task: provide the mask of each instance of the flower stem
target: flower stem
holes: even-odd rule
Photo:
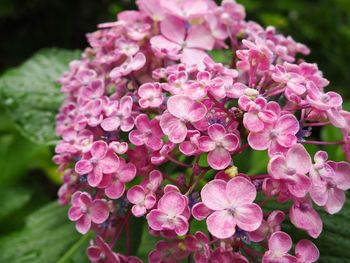
[[[319,141],[298,141],[303,144],[319,145],[338,145],[343,144],[343,141],[326,142]]]

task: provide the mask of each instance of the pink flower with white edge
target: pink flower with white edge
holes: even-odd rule
[[[121,259],[117,253],[113,252],[109,245],[106,243],[104,241],[100,236],[97,236],[94,242],[88,247],[87,252],[88,257],[91,262],[96,263],[106,262],[107,263],[117,263],[121,261]]]
[[[127,199],[128,199],[130,203],[134,204],[131,210],[134,216],[139,217],[140,217],[146,214],[147,210],[152,208],[155,205],[156,201],[156,197],[152,194],[147,194],[146,190],[141,186],[140,185],[136,185],[134,186],[128,190],[127,195]]]
[[[187,156],[190,156],[195,155],[200,152],[198,148],[198,140],[200,137],[200,132],[197,130],[189,130],[187,134],[187,140],[183,141],[180,145],[179,148],[180,152]]]
[[[326,162],[327,158],[327,153],[322,151],[316,152],[315,159],[316,163],[313,169],[312,183],[312,187],[310,191],[310,195],[313,201],[318,205],[324,207],[325,211],[331,214],[334,214],[340,211],[344,204],[346,199],[345,192],[346,190],[350,189],[350,164],[345,162],[334,162],[330,161]]]
[[[296,244],[295,251],[295,255],[298,263],[311,263],[316,262],[319,258],[320,253],[319,252],[318,248],[315,245],[315,244],[308,240],[304,239],[302,240],[301,240]]]
[[[125,132],[129,131],[133,128],[134,124],[134,120],[131,114],[132,109],[133,105],[133,100],[131,96],[125,96],[120,99],[119,103],[115,102],[117,103],[112,107],[111,112],[106,116],[108,117],[104,119],[101,124],[102,129],[106,131],[116,131],[120,127],[121,130]]]
[[[209,262],[210,254],[209,238],[202,232],[198,231],[193,235],[187,235],[184,241],[187,250],[194,252],[194,255],[193,255],[195,262],[201,263],[205,263]]]
[[[308,82],[307,87],[307,94],[306,98],[312,107],[316,109],[321,111],[325,111],[331,123],[335,126],[339,128],[344,128],[346,125],[346,121],[340,112],[341,107],[343,102],[342,97],[338,93],[332,92],[323,93],[313,82]]]
[[[158,188],[161,184],[163,180],[163,177],[161,172],[157,170],[154,170],[149,173],[148,177],[143,180],[140,185],[144,188],[147,194],[154,193],[155,193]]]
[[[277,115],[273,110],[269,110],[268,103],[265,98],[261,97],[254,100],[251,100],[248,96],[244,95],[239,98],[238,102],[241,109],[248,111],[244,114],[243,123],[245,127],[252,132],[259,132],[263,130],[266,124],[273,124],[277,119]]]
[[[227,182],[217,179],[212,180],[204,186],[201,192],[202,201],[205,206],[214,211],[207,219],[207,225],[209,232],[217,238],[224,239],[233,236],[236,231],[236,226],[246,231],[255,231],[260,225],[263,218],[262,210],[258,205],[253,203],[256,197],[256,188],[248,179],[241,177],[236,177]]]
[[[247,139],[250,146],[255,150],[264,150],[268,149],[269,156],[271,156],[277,153],[284,153],[292,146],[297,143],[297,139],[296,135],[300,128],[299,123],[295,116],[291,114],[287,114],[278,118],[275,124],[265,125],[264,129],[259,132],[250,132]]]
[[[159,120],[155,119],[149,120],[147,114],[140,114],[135,120],[135,125],[137,129],[133,130],[129,133],[129,139],[131,143],[138,146],[145,145],[155,151],[160,149],[164,145],[162,140],[163,134],[162,130],[159,125]]]
[[[319,215],[315,209],[313,209],[311,199],[301,199],[299,200],[294,200],[292,207],[290,208],[289,215],[291,223],[298,228],[306,231],[311,237],[316,238],[322,233],[323,223]]]
[[[271,177],[276,180],[280,180],[288,183],[288,189],[292,195],[300,198],[305,196],[311,187],[311,183],[310,178],[306,175],[311,169],[312,164],[311,159],[308,153],[304,147],[300,144],[296,144],[291,148],[289,149],[285,156],[283,155],[276,155],[271,158],[268,164],[268,171]]]
[[[248,233],[250,240],[254,242],[260,242],[267,238],[269,238],[271,234],[277,231],[281,231],[281,224],[284,220],[285,218],[285,214],[281,211],[274,211],[268,216],[267,220],[263,220],[262,223],[258,229],[252,232]]]
[[[78,174],[83,175],[88,174],[88,182],[90,186],[95,187],[102,181],[104,174],[108,174],[116,172],[118,170],[120,161],[116,154],[109,150],[107,143],[103,141],[97,141],[92,144],[92,147],[88,153],[84,154],[83,159],[77,162],[75,166],[75,170]]]
[[[225,169],[231,163],[232,159],[230,152],[234,151],[238,148],[239,144],[239,138],[233,133],[227,133],[225,129],[222,125],[218,124],[214,124],[208,127],[208,136],[203,136],[198,139],[198,149],[204,152],[209,152],[207,159],[208,159],[208,164],[214,169],[218,170]]]
[[[135,165],[131,162],[127,163],[124,159],[120,158],[120,164],[117,170],[111,174],[105,175],[98,187],[103,188],[105,188],[105,192],[106,196],[112,199],[117,199],[121,197],[124,193],[125,191],[125,184],[132,181],[135,178],[136,174],[136,169]]]
[[[278,83],[282,83],[285,84],[286,88],[287,89],[298,95],[302,95],[306,92],[305,79],[300,75],[296,73],[292,72],[287,72],[286,68],[282,65],[276,65],[275,67],[275,71],[272,75],[272,79]]]
[[[147,217],[148,224],[152,229],[157,231],[168,230],[174,230],[177,235],[185,235],[188,231],[189,228],[188,219],[184,216],[182,214],[185,210],[187,206],[187,198],[178,192],[172,191],[164,194],[159,200],[156,209],[151,210]]]
[[[109,75],[110,77],[113,81],[117,80],[121,77],[125,76],[131,73],[131,72],[140,70],[145,64],[146,62],[146,58],[144,54],[140,52],[133,56],[128,56],[126,60],[119,66],[115,68],[111,71]]]
[[[142,108],[155,108],[160,106],[163,102],[164,98],[163,99],[162,89],[159,83],[146,83],[142,85],[141,85],[138,90],[138,94],[140,97],[139,102],[138,100],[139,104]]]
[[[167,103],[167,107],[169,112],[165,112],[162,116],[160,121],[160,125],[164,133],[168,136],[170,141],[174,143],[180,143],[185,140],[188,130],[186,124],[188,122],[193,123],[201,120],[207,114],[207,110],[204,104],[191,100],[189,97],[181,95],[176,95],[169,98]]]
[[[185,21],[174,16],[167,16],[160,24],[160,30],[162,35],[152,37],[150,41],[152,48],[157,55],[161,57],[167,56],[171,59],[176,60],[180,59],[182,63],[189,65],[196,64],[203,67],[203,60],[208,54],[203,50],[212,50],[214,46],[215,40],[211,34],[209,29],[204,25],[191,26],[187,31]]]
[[[293,256],[288,253],[292,247],[292,240],[289,235],[284,232],[278,231],[274,233],[273,233],[269,239],[268,244],[268,251],[266,251],[262,259],[262,263],[282,263],[280,262],[289,263],[297,263],[297,259]]]
[[[204,98],[207,94],[207,92],[210,92],[214,97],[219,98],[224,98],[226,94],[225,90],[223,86],[224,82],[222,78],[216,77],[217,78],[212,78],[212,76],[210,72],[206,71],[201,71],[197,73],[197,81],[195,81],[189,85],[187,92],[186,92],[189,97],[195,100]]]
[[[72,202],[72,206],[68,212],[69,219],[72,221],[76,221],[76,228],[78,232],[82,234],[86,234],[90,230],[91,226],[91,222],[96,224],[100,224],[107,220],[109,214],[109,210],[106,201],[99,199],[92,200],[90,194],[84,192],[78,191],[73,194],[71,202]]]

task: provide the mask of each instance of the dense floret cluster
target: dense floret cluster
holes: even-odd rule
[[[63,139],[57,144],[54,160],[64,174],[59,196],[61,204],[70,204],[69,219],[76,222],[76,230],[83,234],[91,230],[96,235],[86,253],[92,262],[142,262],[138,258],[130,255],[130,221],[132,217],[145,218],[149,234],[160,239],[149,255],[149,262],[179,262],[191,256],[195,262],[281,262],[315,262],[319,256],[318,248],[309,240],[296,240],[295,253],[291,253],[292,239],[281,227],[282,221],[289,221],[297,228],[305,231],[314,239],[322,233],[322,221],[315,207],[319,206],[330,214],[339,213],[345,201],[345,191],[350,188],[350,163],[329,161],[327,153],[321,150],[311,157],[305,145],[341,145],[348,158],[350,154],[350,113],[342,109],[342,98],[338,93],[324,90],[329,83],[317,66],[296,58],[298,54],[306,55],[310,52],[306,46],[276,32],[273,27],[263,28],[257,23],[245,20],[245,9],[233,0],[223,0],[220,6],[210,0],[137,0],[139,11],[126,11],[119,14],[117,21],[98,25],[100,30],[87,35],[90,47],[85,50],[80,60],[71,62],[70,69],[59,81],[66,98],[57,117],[57,134]],[[232,161],[236,156],[247,155],[253,151],[266,151],[269,159],[265,174],[249,174]],[[332,125],[342,130],[343,140],[335,142],[318,141],[317,130],[324,125]],[[123,230],[127,235],[124,255],[114,250]],[[214,62],[214,52],[224,54],[225,63]],[[277,210],[271,209],[274,203],[283,204],[286,209]],[[204,230],[198,232],[198,221],[203,221]]]

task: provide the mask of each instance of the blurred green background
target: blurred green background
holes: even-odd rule
[[[5,112],[4,107],[8,101],[3,100],[0,105],[0,252],[9,251],[5,253],[0,253],[0,262],[81,262],[79,251],[83,251],[87,240],[76,234],[61,234],[66,230],[72,231],[73,224],[66,222],[65,214],[56,209],[56,205],[51,203],[55,199],[59,184],[59,176],[55,172],[55,166],[51,161],[53,146],[39,145],[25,138],[18,130],[11,117]],[[0,74],[12,67],[18,66],[41,48],[56,47],[70,49],[82,49],[86,46],[85,33],[94,31],[97,23],[114,20],[118,11],[135,8],[135,1],[123,0],[0,0]],[[350,0],[237,0],[245,5],[248,19],[258,21],[264,26],[273,25],[285,35],[290,35],[296,40],[309,46],[312,54],[305,59],[309,62],[316,62],[327,78],[331,81],[330,88],[337,91],[349,101],[350,93],[348,86],[350,79]],[[55,239],[44,239],[36,243],[31,240],[45,234],[55,235]],[[24,242],[32,242],[31,248],[14,250],[13,247],[20,246]],[[45,243],[54,245],[56,249],[36,250]],[[350,262],[329,257],[323,262]],[[329,129],[325,134],[333,139],[337,136]],[[41,227],[40,231],[33,230],[39,223]],[[349,235],[340,242],[349,241]],[[15,257],[17,253],[22,254],[20,258]],[[346,211],[346,216],[350,217],[350,213]]]

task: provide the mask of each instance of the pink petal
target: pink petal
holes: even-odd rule
[[[209,216],[213,211],[205,206],[204,203],[200,202],[198,203],[196,203],[192,208],[192,214],[195,219],[200,221],[203,220]]]
[[[263,122],[259,119],[258,115],[254,113],[249,112],[244,115],[243,123],[246,129],[253,132],[259,132],[264,129],[264,122]]]
[[[232,179],[227,183],[225,193],[226,191],[226,197],[233,206],[237,206],[245,204],[249,204],[253,202],[255,200],[257,192],[255,186],[247,179],[243,177],[239,176]]]
[[[106,142],[102,141],[96,141],[98,142],[94,142],[92,146],[90,151],[93,158],[98,159],[103,159],[106,154],[108,150],[108,146]]]
[[[229,152],[225,149],[221,147],[218,147],[213,150],[214,151],[209,152],[207,160],[208,160],[208,164],[214,169],[217,170],[221,170],[227,168],[230,164],[232,160],[232,158]]]
[[[71,207],[68,212],[68,216],[71,221],[76,221],[80,219],[84,214],[81,211],[80,207]]]
[[[86,214],[82,217],[76,222],[76,228],[79,233],[84,234],[85,234],[90,230],[91,226],[91,220],[90,216]]]
[[[118,130],[118,129],[120,125],[120,118],[118,117],[108,117],[103,120],[101,124],[102,129],[106,131],[114,131]]]
[[[237,135],[230,133],[232,134],[229,134],[225,135],[222,141],[223,146],[226,150],[230,151],[234,151],[238,148],[239,144],[239,140],[237,136]]]
[[[197,65],[200,70],[203,70],[205,67],[203,62],[204,60],[208,55],[207,53],[203,51],[198,49],[188,48],[184,48],[181,58],[181,62],[187,65]]]
[[[210,137],[206,136],[203,136],[198,139],[198,147],[200,151],[207,152],[213,151],[216,147],[216,145],[214,141],[212,141]]]
[[[208,130],[208,134],[211,139],[215,141],[221,141],[225,135],[226,134],[226,130],[225,129],[222,125],[218,124],[214,124],[210,126],[209,126]]]
[[[125,190],[125,186],[124,183],[123,183],[118,180],[116,181],[114,181],[109,187],[105,188],[105,193],[108,197],[112,199],[116,199],[120,198],[123,194]]]
[[[108,206],[106,202],[102,200],[94,200],[91,207],[90,208],[90,213],[92,222],[97,223],[95,224],[100,224],[107,220],[107,219],[109,215],[109,211]]]
[[[151,211],[150,212],[146,217],[149,226],[154,230],[159,231],[163,230],[163,224],[167,217],[166,218],[166,214],[157,209],[155,209]]]
[[[146,214],[147,211],[145,207],[140,205],[134,205],[131,210],[133,215],[136,217],[141,217]]]
[[[207,208],[214,210],[220,210],[225,209],[230,206],[229,205],[229,199],[227,199],[226,194],[226,182],[222,180],[214,179],[208,183],[203,187],[201,191],[201,195],[202,201]]]
[[[308,192],[309,192],[311,185],[311,181],[309,177],[305,175],[297,174],[293,176],[293,179],[296,180],[292,183],[288,184],[288,189],[293,196],[300,198],[305,197]]]
[[[185,22],[182,20],[174,16],[168,16],[163,20],[160,25],[160,29],[163,36],[164,36],[170,40],[181,45],[184,42],[185,38],[186,31],[185,26]]]
[[[299,123],[295,116],[291,114],[287,114],[282,116],[277,120],[275,127],[279,132],[282,132],[288,134],[296,134],[299,130]]]
[[[300,174],[305,174],[309,172],[311,168],[312,164],[311,158],[310,156],[304,147],[300,144],[296,144],[287,152],[287,156],[286,157],[287,161],[287,165],[288,167],[292,167]]]
[[[242,229],[246,231],[253,231],[257,229],[258,229],[261,224],[263,218],[263,214],[261,209],[257,204],[251,203],[252,204],[247,204],[241,205],[235,209],[234,216],[238,226]]]
[[[207,223],[208,231],[214,236],[220,239],[224,239],[229,238],[235,233],[236,223],[234,217],[226,210],[222,210],[220,211],[216,211],[210,215],[207,219]]]
[[[346,197],[344,191],[339,189],[334,188],[330,188],[328,191],[328,199],[325,205],[325,211],[329,213],[330,214],[334,214],[340,211],[342,208],[345,202]]]
[[[77,162],[75,166],[75,170],[78,174],[82,175],[90,173],[93,169],[93,167],[90,161],[86,160],[81,160]]]
[[[93,171],[89,173],[87,178],[88,180],[88,184],[93,187],[97,187],[95,186],[99,185],[103,178],[103,174],[101,169],[97,166],[98,167],[95,167]]]
[[[286,159],[284,156],[280,155],[276,155],[271,158],[268,164],[268,172],[271,176],[272,178],[277,179],[285,179],[286,175],[285,173],[287,169],[287,164]]]
[[[269,145],[271,140],[270,135],[270,129],[271,128],[265,127],[263,131],[257,133],[251,132],[249,134],[247,139],[249,144],[253,149],[258,150],[265,150],[267,149]]]
[[[316,262],[318,259],[320,255],[318,248],[310,241],[305,239],[303,239],[298,242],[295,248],[295,253],[300,262],[309,263]]]
[[[174,229],[177,235],[182,236],[186,234],[188,232],[189,228],[189,224],[185,217],[181,216],[178,216],[176,219],[175,228],[176,229]]]
[[[281,253],[282,255],[289,252],[288,251],[292,248],[292,240],[289,235],[283,232],[279,231],[273,233],[270,238],[268,242],[268,244],[269,250],[270,250],[276,253]]]
[[[188,48],[195,48],[207,50],[212,50],[214,46],[215,40],[211,33],[209,29],[203,25],[198,25],[200,26],[193,26],[189,29],[188,34],[186,39],[186,43]]]

